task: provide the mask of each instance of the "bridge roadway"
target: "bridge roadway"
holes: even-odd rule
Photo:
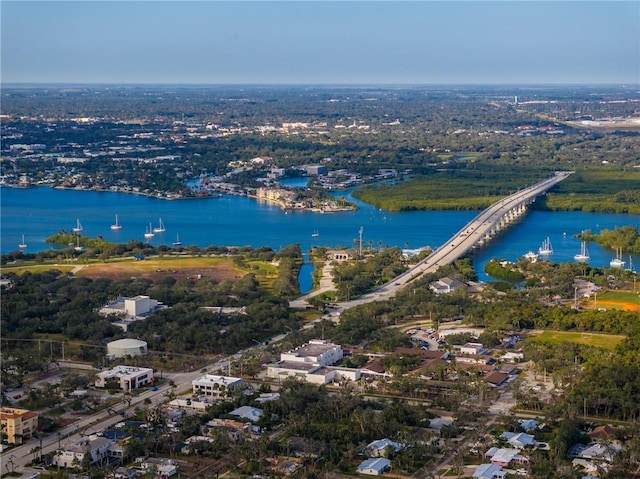
[[[556,172],[554,176],[517,192],[497,202],[479,214],[446,242],[427,257],[402,274],[391,281],[356,299],[339,303],[334,309],[333,315],[338,315],[342,311],[372,301],[383,301],[392,297],[401,289],[424,274],[434,272],[440,267],[451,263],[475,247],[482,244],[526,211],[526,206],[534,201],[536,197],[541,195],[561,181],[568,177],[572,172]]]

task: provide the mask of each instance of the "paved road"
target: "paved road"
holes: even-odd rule
[[[330,263],[325,263],[320,281],[319,288],[316,289],[294,300],[290,301],[290,307],[301,309],[305,308],[309,305],[307,300],[324,292],[335,290],[335,286],[333,282],[333,278],[332,274],[333,270],[333,265]]]
[[[165,378],[172,380],[176,387],[169,386],[169,380],[156,391],[148,390],[134,397],[129,406],[121,402],[110,408],[117,413],[102,410],[60,430],[60,434],[50,435],[42,439],[42,455],[49,453],[57,449],[59,445],[77,441],[84,435],[88,435],[106,429],[123,420],[122,411],[128,417],[136,407],[147,407],[165,402],[167,399],[165,395],[168,391],[173,390],[177,396],[192,389],[192,380],[204,374],[199,370],[193,372],[170,374],[164,374]],[[0,456],[0,461],[3,467],[13,462],[14,471],[22,471],[26,473],[38,471],[27,468],[26,464],[30,463],[34,457],[33,448],[41,445],[39,439],[30,439],[20,446],[7,451]],[[237,354],[226,359],[222,359],[215,363],[207,366],[207,370],[220,369],[225,370],[228,366],[228,361],[241,355]],[[144,404],[146,399],[151,400],[151,405]]]
[[[77,441],[82,437],[108,428],[123,420],[121,413],[128,417],[136,407],[149,407],[163,403],[167,401],[166,393],[173,391],[176,396],[192,390],[192,381],[205,373],[199,369],[191,372],[168,374],[163,375],[168,381],[159,387],[157,391],[148,390],[134,397],[132,401],[128,406],[121,402],[110,408],[112,412],[102,410],[60,430],[58,434],[53,434],[43,438],[41,444],[39,439],[32,438],[20,446],[4,452],[0,457],[0,464],[2,468],[10,467],[6,471],[13,470],[21,472],[27,477],[40,471],[26,467],[34,458],[33,448],[42,446],[42,455],[55,451],[60,445]],[[249,348],[243,351],[221,359],[214,363],[206,366],[206,371],[215,371],[219,370],[224,374],[227,370],[231,361],[239,359],[248,351],[254,348]],[[286,335],[282,334],[269,339],[269,344],[282,340]],[[151,400],[151,404],[144,404],[147,399]],[[41,455],[38,450],[34,457]],[[169,385],[172,380],[175,386]]]
[[[424,274],[434,272],[440,267],[451,263],[484,241],[500,224],[508,213],[531,202],[538,196],[569,176],[573,172],[557,172],[554,176],[522,190],[494,204],[482,212],[460,230],[450,239],[427,257],[407,271],[371,292],[354,300],[338,303],[337,312],[373,301],[382,301],[390,299],[401,289]]]

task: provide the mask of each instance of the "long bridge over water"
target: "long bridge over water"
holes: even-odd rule
[[[556,172],[554,176],[519,191],[495,203],[483,211],[456,233],[447,241],[427,257],[391,281],[377,288],[373,291],[353,300],[337,303],[336,312],[351,308],[355,306],[373,301],[383,301],[392,297],[401,289],[411,282],[425,274],[434,272],[440,267],[451,263],[474,248],[482,246],[493,237],[525,214],[529,205],[534,202],[536,198],[569,176],[573,172]],[[306,299],[318,293],[313,292],[290,303],[292,307],[304,307]]]

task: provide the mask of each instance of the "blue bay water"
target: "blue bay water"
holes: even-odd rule
[[[244,197],[224,196],[217,198],[181,200],[161,200],[132,194],[54,189],[44,187],[24,189],[0,188],[1,214],[0,249],[3,254],[17,250],[24,234],[27,252],[38,252],[50,247],[44,240],[61,229],[70,232],[78,219],[82,223],[84,236],[95,237],[100,234],[106,241],[123,242],[131,240],[145,241],[144,234],[150,223],[156,228],[161,217],[167,230],[148,240],[151,245],[171,245],[178,236],[183,245],[210,246],[267,246],[278,249],[297,242],[305,253],[313,246],[350,247],[358,244],[361,227],[363,247],[393,246],[401,248],[438,247],[478,213],[469,211],[430,211],[393,213],[382,211],[351,198],[359,207],[359,211],[323,214],[306,211],[284,211],[275,206]],[[595,232],[620,226],[640,224],[640,216],[565,212],[556,213],[532,211],[474,254],[474,263],[481,280],[489,279],[482,271],[485,263],[495,257],[514,261],[529,250],[536,251],[547,235],[551,240],[555,253],[548,259],[559,262],[573,261],[573,255],[580,251],[580,242],[573,236],[586,228]],[[590,242],[591,265],[607,266],[616,253]],[[300,278],[301,290],[306,292],[311,288],[310,266],[305,265]],[[122,230],[110,230],[117,213]],[[634,265],[640,264],[640,256],[631,258]],[[627,253],[623,259],[630,265]]]

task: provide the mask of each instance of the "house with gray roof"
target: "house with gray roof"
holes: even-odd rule
[[[358,474],[373,475],[379,476],[383,474],[390,469],[390,461],[385,458],[369,458],[362,462],[358,467],[356,471]]]

